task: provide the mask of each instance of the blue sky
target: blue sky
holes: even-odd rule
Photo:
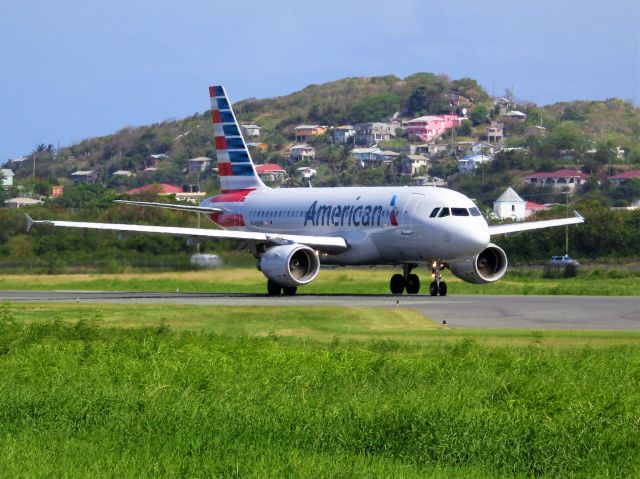
[[[308,85],[351,76],[394,74],[401,77],[420,71],[447,74],[450,78],[472,77],[496,95],[513,86],[516,97],[542,104],[579,99],[591,100],[618,97],[640,103],[640,2],[633,0],[540,0],[533,2],[486,0],[400,0],[388,1],[372,0],[305,2],[280,0],[232,2],[194,0],[172,1],[161,0],[61,1],[21,0],[4,6],[0,21],[0,162],[29,153],[39,143],[69,145],[84,138],[112,133],[123,127],[147,124],[203,112],[208,108],[208,84],[224,83],[232,100],[284,95]]]

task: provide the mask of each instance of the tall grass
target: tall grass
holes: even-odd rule
[[[639,345],[553,347],[544,345],[489,347],[470,340],[424,344],[384,340],[323,342],[272,335],[263,338],[174,331],[166,324],[140,329],[96,328],[97,318],[68,323],[62,321],[22,323],[6,308],[0,320],[0,470],[7,476],[75,476],[346,477],[504,477],[627,477],[640,474],[640,353]]]

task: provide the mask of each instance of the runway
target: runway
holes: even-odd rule
[[[0,301],[23,301],[140,304],[176,304],[242,306],[332,306],[378,308],[411,308],[440,323],[445,319],[450,327],[551,329],[582,330],[623,330],[640,331],[640,297],[550,296],[512,296],[454,295],[445,297],[373,295],[299,295],[292,297],[271,297],[264,295],[241,294],[151,293],[84,291],[0,291]]]

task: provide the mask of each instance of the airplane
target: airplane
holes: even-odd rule
[[[419,186],[270,188],[263,183],[258,175],[223,86],[210,86],[209,90],[221,193],[203,200],[199,206],[123,200],[116,203],[189,211],[203,214],[222,229],[215,229],[43,220],[34,220],[27,216],[27,230],[36,225],[94,229],[112,231],[177,235],[193,238],[223,238],[245,241],[257,261],[257,267],[267,279],[268,295],[295,295],[298,288],[316,279],[322,265],[358,266],[367,265],[402,265],[402,273],[393,274],[388,285],[392,294],[419,294],[421,279],[412,271],[422,263],[431,269],[430,296],[447,295],[447,285],[440,272],[447,267],[457,277],[467,282],[479,284],[492,283],[500,279],[507,271],[508,259],[503,249],[490,241],[493,236],[514,234],[535,229],[583,223],[584,219],[576,212],[572,218],[494,225],[489,226],[473,201],[461,193],[443,187]]]

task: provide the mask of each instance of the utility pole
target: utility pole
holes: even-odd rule
[[[569,241],[569,233],[568,225],[565,225],[565,255],[568,255]],[[566,216],[568,219],[569,215],[569,191],[565,191],[566,199]]]

